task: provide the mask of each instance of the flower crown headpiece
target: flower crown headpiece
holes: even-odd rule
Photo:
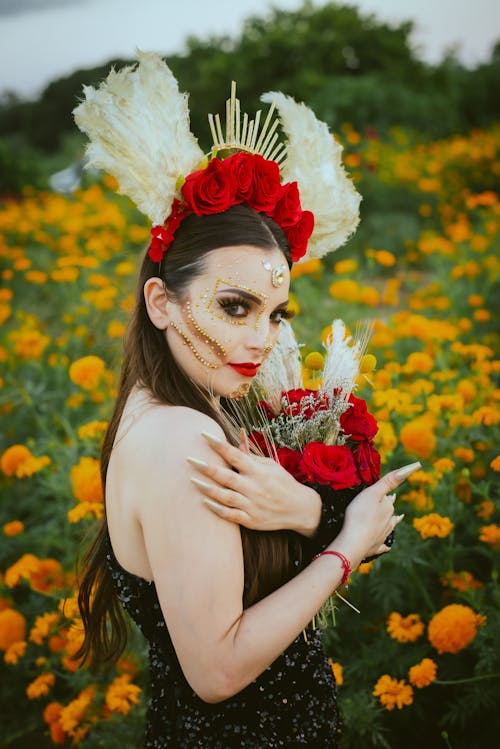
[[[208,115],[214,146],[206,156],[190,130],[187,95],[179,93],[177,80],[158,54],[138,52],[139,65],[112,71],[98,89],[84,87],[85,99],[73,110],[77,125],[91,139],[87,149],[87,165],[102,168],[117,179],[120,193],[128,195],[153,224],[149,255],[155,261],[161,261],[183,219],[193,213],[199,216],[223,212],[234,205],[243,203],[273,219],[288,236],[293,261],[320,257],[344,244],[358,226],[360,197],[344,170],[341,161],[342,146],[334,140],[325,123],[318,121],[310,109],[279,92],[270,92],[260,98],[271,106],[260,131],[260,110],[252,121],[245,112],[242,119],[234,82],[226,107],[226,132],[224,136],[219,115]],[[280,122],[287,142],[278,142]]]

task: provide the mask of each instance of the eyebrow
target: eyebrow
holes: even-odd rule
[[[229,287],[231,288],[218,289],[218,292],[222,293],[225,292],[230,293],[237,294],[242,297],[249,300],[261,305],[266,302],[266,298],[259,297],[247,291],[237,287],[235,288]],[[288,299],[283,302],[277,305],[275,309],[285,308],[290,304]]]

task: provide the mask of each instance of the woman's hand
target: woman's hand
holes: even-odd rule
[[[186,459],[203,475],[203,479],[196,477],[191,479],[204,495],[204,501],[209,508],[222,518],[254,530],[267,531],[285,529],[293,530],[304,535],[312,535],[318,526],[321,512],[321,499],[314,490],[298,482],[278,463],[272,459],[250,454],[245,438],[239,449],[206,433],[202,433],[208,443],[227,464],[226,468],[190,457]]]
[[[405,515],[394,515],[394,504],[396,497],[394,490],[412,473],[422,467],[418,462],[388,473],[376,482],[359,493],[347,507],[343,526],[340,533],[331,544],[332,549],[341,550],[345,546],[350,549],[349,556],[353,570],[364,558],[384,553],[391,549],[383,542]]]

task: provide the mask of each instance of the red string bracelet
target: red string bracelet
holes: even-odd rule
[[[341,553],[337,551],[333,550],[325,550],[313,556],[313,561],[323,555],[331,555],[335,556],[339,558],[341,562],[343,570],[342,584],[344,585],[347,590],[348,586],[348,582],[349,576],[352,570],[349,560]]]

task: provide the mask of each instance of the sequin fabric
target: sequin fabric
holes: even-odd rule
[[[109,542],[107,560],[118,596],[122,604],[149,642],[150,681],[150,701],[145,742],[146,749],[269,749],[310,747],[316,749],[334,749],[338,746],[339,728],[334,677],[323,650],[320,630],[307,632],[307,642],[302,634],[256,679],[234,697],[216,704],[209,704],[201,700],[189,685],[183,674],[164,620],[154,584],[132,574],[120,566]],[[327,525],[325,512],[320,526]]]

